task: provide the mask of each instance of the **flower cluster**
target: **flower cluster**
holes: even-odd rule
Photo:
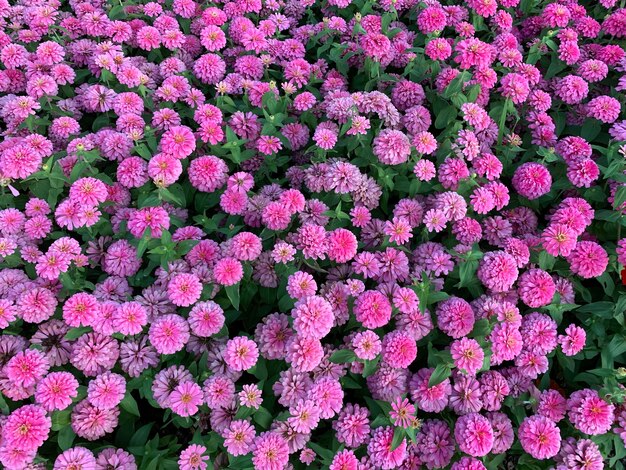
[[[309,467],[336,470],[424,469],[493,470],[502,468],[576,470],[623,469],[626,456],[625,292],[618,286],[626,261],[626,238],[621,238],[626,202],[626,10],[618,1],[538,0],[252,0],[109,2],[101,0],[0,0],[0,366],[0,467],[8,469],[100,470],[246,468],[277,470]]]

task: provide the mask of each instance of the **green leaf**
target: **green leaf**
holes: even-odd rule
[[[152,154],[151,152],[145,144],[140,144],[135,147],[135,151],[138,152],[136,153],[146,160],[150,160],[152,158]]]
[[[441,129],[445,128],[450,125],[450,123],[454,121],[457,115],[457,110],[455,106],[449,105],[440,111],[437,115],[435,122],[435,126],[437,129]]]
[[[377,369],[378,363],[380,359],[379,357],[374,358],[376,359],[370,360],[366,360],[362,374],[362,376],[366,378],[375,373]]]
[[[156,470],[160,467],[158,467],[160,456],[156,456],[158,457],[153,458],[150,462],[145,468],[144,470]]]
[[[144,447],[147,443],[150,432],[154,423],[148,423],[137,430],[132,436],[129,442],[129,447]]]
[[[395,450],[396,449],[401,445],[404,440],[405,436],[405,432],[403,428],[399,427],[395,427],[393,437],[391,445],[391,451]]]
[[[311,441],[306,445],[316,452],[316,454],[322,458],[323,462],[328,467],[332,461],[334,457],[334,452]]]
[[[585,139],[590,142],[594,140],[598,135],[601,131],[601,124],[597,120],[593,119],[586,119],[584,123],[581,128],[581,136]]]
[[[268,429],[273,419],[272,415],[265,407],[261,407],[253,414],[253,420],[263,428]]]
[[[465,261],[459,265],[459,274],[460,282],[459,287],[464,287],[470,284],[476,277],[475,273],[476,273],[478,266],[478,261],[473,260],[471,261]]]
[[[68,409],[63,410],[54,412],[51,417],[52,425],[52,431],[58,431],[66,427],[69,427],[70,421],[71,409]]]
[[[428,383],[428,387],[432,387],[437,385],[441,383],[445,380],[450,377],[451,373],[451,367],[447,364],[438,364],[432,374],[430,378]]]
[[[332,354],[330,358],[330,362],[337,363],[349,363],[355,361],[357,358],[355,353],[351,350],[345,349],[340,350],[336,351]]]
[[[136,402],[131,393],[127,391],[123,399],[120,404],[121,408],[129,413],[138,417],[140,416],[138,406]]]
[[[623,205],[626,200],[626,186],[620,186],[617,190],[614,197],[613,207],[617,209],[618,208]]]
[[[124,7],[121,3],[120,5],[116,5],[111,8],[108,15],[109,19],[114,20],[123,18],[125,15],[124,11]]]
[[[138,244],[137,251],[137,258],[141,258],[145,251],[147,247],[148,243],[151,239],[151,231],[150,227],[147,227],[144,232]]]
[[[555,263],[556,259],[556,258],[545,251],[541,251],[539,255],[539,267],[544,270],[548,271],[552,269]]]
[[[58,444],[62,451],[69,449],[72,445],[76,436],[71,426],[67,425],[60,430],[58,434],[57,440]]]
[[[257,411],[253,408],[245,407],[246,406],[241,406],[237,411],[237,412],[234,419],[245,419],[251,416]]]
[[[93,330],[92,329],[91,327],[77,327],[69,330],[66,334],[64,338],[68,340],[72,340],[76,339],[80,337],[84,334]]]
[[[239,310],[240,300],[240,290],[239,292],[240,284],[238,283],[231,286],[225,286],[224,288],[227,295],[233,307],[237,310]]]
[[[613,302],[605,301],[600,301],[584,305],[578,308],[577,312],[582,313],[591,313],[602,317],[611,318],[613,315],[613,310],[615,306]]]
[[[229,463],[228,468],[234,470],[245,470],[253,468],[252,459],[252,455],[247,455],[234,457],[229,454]]]
[[[185,197],[184,192],[181,186],[177,185],[172,185],[167,188],[159,188],[159,195],[166,201],[174,204],[180,207],[185,207],[186,205]]]
[[[474,337],[481,336],[485,336],[489,334],[491,330],[489,320],[487,319],[481,319],[474,323],[474,326],[470,336]]]

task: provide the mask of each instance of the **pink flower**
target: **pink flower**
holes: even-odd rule
[[[188,170],[189,179],[192,185],[199,190],[205,192],[212,192],[221,187],[226,183],[228,175],[228,168],[224,161],[215,156],[210,155],[198,157],[192,160]]]
[[[607,267],[609,259],[607,253],[599,244],[592,241],[579,241],[568,258],[572,272],[585,279],[597,277],[603,274]]]
[[[540,269],[530,269],[521,275],[518,284],[518,293],[522,301],[527,305],[532,308],[542,307],[551,303],[556,291],[556,287],[552,278],[547,272]]]
[[[285,205],[276,201],[268,204],[263,208],[261,218],[264,224],[271,230],[283,230],[287,228],[291,220],[292,212]]]
[[[584,389],[572,393],[567,403],[568,413],[568,417],[576,429],[586,434],[593,435],[598,435],[603,434],[609,431],[613,423],[615,406],[601,398],[596,390]]]
[[[487,468],[483,463],[475,458],[471,457],[464,456],[458,461],[452,464],[450,468],[452,470],[486,470]]]
[[[563,442],[559,454],[555,457],[555,461],[558,462],[557,469],[562,470],[572,469],[579,470],[602,470],[604,467],[604,458],[597,445],[589,439],[581,439],[577,440],[572,437],[568,437]]]
[[[190,380],[182,382],[176,386],[169,396],[169,406],[175,414],[185,417],[195,415],[198,411],[198,406],[202,405],[203,399],[202,390],[198,384]]]
[[[425,47],[424,52],[431,60],[444,60],[450,57],[452,53],[452,49],[448,41],[443,38],[436,38],[429,40]]]
[[[505,98],[509,98],[513,103],[518,104],[523,103],[527,98],[530,91],[529,81],[522,74],[516,73],[507,73],[501,79],[501,93]]]
[[[73,398],[77,397],[79,383],[70,372],[52,372],[42,379],[37,385],[35,396],[35,402],[43,407],[46,411],[63,410],[70,406]]]
[[[77,293],[67,299],[63,307],[63,319],[68,325],[73,327],[86,326],[90,326],[98,314],[99,308],[99,302],[93,295],[85,293]]]
[[[465,371],[470,375],[475,375],[478,370],[482,368],[484,357],[484,353],[477,340],[464,337],[459,340],[452,342],[450,347],[450,351],[456,367]]]
[[[232,369],[236,371],[243,371],[252,368],[257,362],[259,354],[258,348],[255,342],[243,336],[238,336],[228,341],[224,353],[224,359],[227,365]]]
[[[71,422],[72,430],[80,437],[92,441],[99,439],[108,433],[112,432],[118,424],[119,410],[116,406],[108,410],[104,410],[96,407],[85,399],[74,406],[71,417]]]
[[[170,219],[169,215],[165,209],[161,207],[147,207],[145,208],[132,211],[128,220],[128,228],[131,234],[137,238],[141,238],[148,227],[151,232],[151,238],[160,238],[163,230],[168,230],[170,226]]]
[[[3,299],[0,302],[0,328],[4,329],[12,322],[16,319],[17,315],[17,310],[13,303],[13,302]]]
[[[196,140],[191,130],[185,126],[173,126],[164,133],[160,143],[161,148],[164,153],[171,155],[178,159],[182,159],[188,157],[196,149]]]
[[[288,423],[296,432],[305,433],[309,433],[317,427],[320,419],[320,410],[315,402],[310,400],[299,400],[297,404],[289,408],[290,417],[286,419]]]
[[[192,444],[181,452],[178,462],[179,468],[182,470],[206,470],[208,466],[209,456],[204,455],[207,451],[206,447],[196,444]]]
[[[300,336],[321,339],[329,333],[333,325],[335,318],[331,304],[322,297],[316,296],[308,296],[297,302],[292,312],[293,321],[293,328]]]
[[[486,287],[494,292],[505,292],[511,289],[518,276],[518,270],[516,260],[509,254],[502,251],[491,251],[486,253],[480,263],[477,271],[477,275],[480,280]]]
[[[551,390],[543,391],[539,398],[537,409],[537,414],[544,416],[556,423],[563,419],[565,417],[567,409],[567,400],[556,390]]]
[[[377,334],[370,330],[365,330],[357,333],[352,340],[352,346],[354,349],[356,356],[361,359],[368,360],[372,360],[382,351],[382,344]]]
[[[430,160],[421,159],[415,164],[414,171],[415,176],[421,181],[429,181],[436,176],[436,170],[434,165]]]
[[[543,416],[535,415],[524,419],[525,420],[519,425],[518,436],[523,449],[536,459],[543,460],[553,457],[558,453],[561,443],[561,437],[559,428],[550,420]]]
[[[294,299],[299,300],[315,294],[317,290],[317,285],[312,275],[301,271],[297,271],[289,276],[286,288],[289,295]]]
[[[618,100],[609,96],[597,96],[589,101],[586,106],[586,108],[588,115],[605,123],[612,123],[616,121],[620,114],[621,106]]]
[[[542,164],[531,162],[527,162],[518,167],[515,172],[512,181],[513,186],[519,194],[531,200],[536,199],[543,195],[547,194],[550,190],[552,183],[552,178],[548,170]]]
[[[77,202],[80,206],[96,206],[106,200],[108,196],[107,186],[101,181],[94,178],[88,177],[86,178],[81,178],[72,184],[69,192],[70,200]]]
[[[276,153],[282,149],[282,145],[281,141],[277,137],[271,136],[260,136],[257,141],[256,145],[258,150],[262,154],[267,155],[271,155]]]
[[[243,266],[239,261],[233,258],[226,257],[221,259],[216,262],[213,268],[213,272],[216,282],[225,286],[231,286],[240,282],[243,277]]]
[[[316,368],[323,358],[324,352],[321,344],[318,339],[296,335],[291,339],[287,345],[287,352],[286,359],[297,372],[309,372]]]
[[[437,142],[435,138],[431,133],[426,131],[423,131],[418,133],[413,136],[412,143],[415,147],[418,153],[424,155],[430,155],[434,153],[437,149]],[[424,170],[428,172],[428,168]],[[427,180],[431,178],[425,179]]]
[[[0,171],[5,177],[19,179],[23,179],[38,171],[42,164],[42,157],[33,151],[29,146],[20,144],[8,148],[0,153]]]
[[[450,430],[448,426],[444,421],[435,419],[429,419],[424,421],[419,433],[417,433],[417,449],[420,460],[429,468],[442,468],[447,466],[450,462],[455,451],[454,439],[451,436]]]
[[[579,353],[584,348],[586,340],[586,333],[584,329],[578,326],[571,324],[565,330],[566,335],[560,335],[558,338],[560,346],[561,345],[563,353],[567,356],[573,356]]]
[[[447,406],[449,397],[451,392],[451,387],[450,380],[447,378],[437,385],[430,387],[428,384],[434,370],[435,369],[423,368],[413,375],[409,383],[409,387],[411,391],[411,398],[415,401],[417,408],[427,412],[441,412]]]
[[[367,449],[372,464],[386,470],[399,467],[404,461],[407,455],[407,447],[406,440],[402,439],[399,446],[391,451],[394,432],[392,427],[388,426],[386,427],[380,427],[374,430],[371,439],[368,444]]]
[[[493,429],[488,419],[477,413],[469,413],[458,418],[455,426],[454,435],[460,449],[464,452],[472,456],[479,457],[483,456],[490,452],[494,441]]]
[[[101,409],[111,409],[117,406],[122,400],[126,391],[126,381],[121,375],[109,372],[107,372],[98,376],[89,382],[87,393],[87,398],[91,404]]]
[[[11,413],[3,424],[2,429],[2,436],[6,445],[25,451],[35,451],[44,443],[48,436],[51,428],[51,419],[47,416],[43,408],[36,405],[26,405],[17,409]]]
[[[369,290],[358,296],[354,305],[354,310],[357,321],[361,322],[364,327],[374,329],[386,325],[389,321],[391,317],[392,309],[390,302],[383,294],[377,291]]]
[[[30,387],[36,384],[47,372],[50,366],[48,358],[43,353],[38,350],[32,349],[27,349],[12,356],[4,367],[3,371],[15,386],[26,387]]]
[[[514,359],[521,352],[523,345],[522,336],[517,325],[509,323],[500,323],[495,325],[489,337],[492,344],[492,350],[491,365],[497,365],[505,361]]]
[[[27,468],[33,461],[36,455],[36,451],[31,451],[21,450],[14,447],[6,446],[2,446],[0,449],[0,462],[4,465],[7,470]]]
[[[339,228],[329,233],[328,238],[328,256],[330,260],[339,263],[345,263],[351,260],[357,254],[357,240],[355,235],[348,230]]]
[[[199,279],[195,274],[185,273],[181,273],[172,277],[167,286],[168,296],[171,302],[175,305],[183,307],[187,307],[193,304],[199,299],[202,292],[202,285]]]
[[[231,405],[233,401],[235,393],[235,383],[225,375],[216,374],[209,377],[204,383],[203,390],[205,401],[208,407],[213,409],[220,408],[225,408]]]
[[[126,302],[119,305],[113,315],[112,320],[115,330],[125,335],[132,335],[140,333],[148,322],[148,315],[146,310],[139,302]]]
[[[235,257],[236,258],[241,261],[251,261],[258,258],[262,251],[262,246],[261,239],[256,235],[250,232],[240,232],[232,238],[231,245],[230,247]]]
[[[164,153],[160,153],[153,156],[148,163],[147,172],[149,176],[157,187],[166,187],[171,185],[177,181],[182,173],[182,165],[176,157],[170,154]]]
[[[186,320],[180,316],[175,314],[161,315],[151,324],[149,331],[149,338],[151,343],[160,354],[173,354],[182,350],[189,340],[189,327]]]
[[[279,470],[283,470],[289,462],[289,450],[287,442],[281,435],[273,432],[264,432],[255,438],[253,443],[252,450],[253,456],[252,461],[256,469]]]
[[[375,156],[383,163],[391,165],[395,165],[406,162],[411,152],[410,143],[408,137],[403,133],[399,131],[390,129],[383,129],[374,140],[372,149]]]
[[[438,233],[442,231],[445,227],[448,219],[443,211],[439,209],[429,209],[424,215],[424,223],[426,227],[429,232],[434,232]]]
[[[223,433],[225,439],[224,444],[229,454],[235,456],[244,455],[249,453],[255,440],[256,434],[254,427],[247,420],[235,420],[231,422],[229,427]]]
[[[326,419],[332,418],[342,409],[344,396],[342,386],[338,379],[334,379],[333,377],[323,377],[317,379],[310,390],[311,399],[319,406],[321,418]]]
[[[91,451],[83,447],[77,446],[78,447],[73,447],[65,451],[57,457],[54,463],[54,470],[72,470],[77,468],[81,469],[86,468],[96,468],[96,459]]]
[[[385,335],[382,344],[382,359],[393,368],[407,368],[417,358],[417,347],[415,339],[407,332],[400,330],[396,330]]]
[[[551,255],[556,256],[560,255],[568,257],[576,245],[577,239],[577,233],[564,224],[553,224],[555,225],[550,225],[542,232],[542,240],[544,248]]]
[[[409,428],[413,424],[415,417],[415,407],[410,403],[408,399],[401,399],[398,397],[391,405],[391,410],[389,413],[390,418],[394,426],[399,426],[405,428]]]
[[[470,333],[474,325],[474,314],[470,305],[464,300],[458,297],[453,296],[437,304],[436,314],[439,328],[446,334],[454,338],[460,338]]]
[[[251,408],[258,409],[263,401],[261,396],[262,392],[256,384],[248,384],[242,386],[242,391],[238,393],[240,406],[243,406]]]
[[[357,405],[347,404],[340,412],[337,420],[332,422],[333,429],[337,432],[337,440],[349,447],[357,447],[366,441],[369,436],[370,431],[369,420],[369,409]]]
[[[199,302],[195,304],[189,313],[188,321],[192,332],[197,336],[207,338],[219,332],[224,324],[225,319],[223,310],[219,305],[212,301],[208,301],[204,302]]]
[[[402,217],[395,217],[390,221],[386,222],[384,230],[384,234],[390,237],[390,242],[396,243],[400,245],[404,244],[409,241],[410,238],[412,238],[411,227],[406,220]]]
[[[442,31],[446,25],[446,13],[442,8],[433,6],[426,8],[419,13],[417,20],[418,27],[421,32],[425,34],[429,34]]]

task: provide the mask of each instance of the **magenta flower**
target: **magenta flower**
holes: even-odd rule
[[[519,427],[518,436],[523,449],[535,458],[541,460],[553,457],[558,453],[561,443],[561,437],[559,428],[550,420],[543,416],[536,415],[525,419]]]
[[[250,369],[256,364],[259,354],[258,348],[255,342],[243,336],[239,336],[228,341],[224,354],[224,359],[227,365],[232,369],[236,371],[241,371]]]

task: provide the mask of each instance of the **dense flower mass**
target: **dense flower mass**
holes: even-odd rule
[[[626,181],[626,9],[623,1],[543,0],[175,0],[107,2],[103,0],[0,0],[0,409],[0,468],[72,470],[332,469],[575,470],[626,468],[625,237]]]

